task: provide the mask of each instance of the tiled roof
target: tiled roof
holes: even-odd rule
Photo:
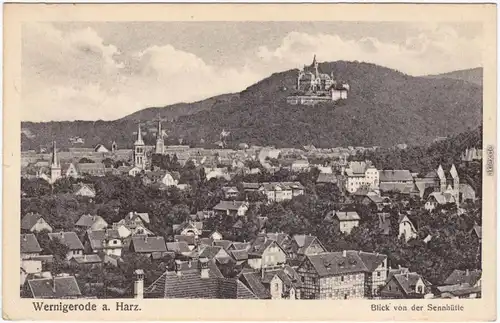
[[[51,240],[56,239],[61,243],[65,245],[70,249],[68,250],[83,250],[84,246],[83,245],[78,237],[75,232],[59,232],[55,233],[48,233],[49,237]]]
[[[199,253],[199,257],[202,258],[212,259],[219,253],[221,249],[223,249],[222,247],[212,246],[204,246]]]
[[[480,278],[481,278],[482,274],[481,270],[477,270],[469,271],[455,269],[445,281],[444,284],[447,285],[463,284],[466,283],[470,285],[470,286],[474,286]]]
[[[416,285],[417,283],[421,278],[425,285],[430,285],[422,276],[416,273],[406,273],[402,274],[397,274],[393,275],[394,279],[397,281],[403,290],[403,292],[407,295],[413,294],[417,292],[416,289]]]
[[[359,256],[365,265],[368,271],[368,272],[372,272],[383,263],[383,261],[387,259],[387,256],[383,254],[375,253],[371,253],[360,251],[347,251],[350,252],[357,252]]]
[[[283,244],[286,244],[287,240],[289,243],[291,240],[290,236],[288,234],[284,233],[267,233],[266,236],[270,239],[274,240],[275,241],[283,247]]]
[[[169,252],[170,251],[177,253],[181,253],[190,252],[190,250],[188,244],[184,241],[180,241],[182,242],[167,242],[166,244],[166,248]]]
[[[248,251],[249,256],[252,256],[261,257],[264,252],[267,248],[273,244],[275,244],[279,246],[275,240],[269,239],[266,237],[259,236],[254,240]]]
[[[37,213],[28,213],[22,218],[21,223],[21,229],[27,230],[31,230],[35,225],[38,221],[39,219],[43,219],[41,215]]]
[[[360,220],[360,217],[357,212],[353,211],[346,211],[348,212],[340,211],[336,211],[335,214],[339,220],[340,221],[355,221]]]
[[[202,279],[200,270],[193,265],[192,269],[182,270],[180,275],[174,271],[167,271],[163,274],[150,286],[144,292],[146,298],[180,298],[203,299],[256,299],[255,295],[243,284],[236,279],[232,278],[224,278],[213,274],[211,269],[209,269],[209,277]]]
[[[393,182],[408,181],[412,182],[413,180],[413,176],[412,176],[410,171],[408,170],[382,170],[380,171],[379,172],[379,181],[380,183],[385,182]]]
[[[110,239],[120,239],[120,236],[118,230],[112,229],[108,229],[104,230],[88,230],[87,232],[87,236],[89,240],[92,249],[95,250],[103,249],[104,247],[103,243],[107,240]],[[105,247],[108,248],[113,248],[113,246],[109,246],[109,245]],[[116,248],[121,248],[121,246],[116,246]]]
[[[46,278],[29,280],[28,284],[34,298],[46,298],[57,299],[71,297],[80,297],[81,295],[80,289],[74,276],[70,276],[68,277],[62,277]]]
[[[265,287],[261,281],[261,274],[257,272],[245,272],[241,274],[241,279],[256,296],[260,299],[270,299],[271,297],[269,290]]]
[[[231,246],[233,242],[229,240],[215,240],[213,244],[215,245],[213,246],[218,246],[222,247],[226,250],[228,250],[229,246]]]
[[[221,201],[212,209],[217,210],[221,210],[225,211],[228,210],[232,210],[236,211],[237,210],[248,202],[244,201]]]
[[[436,201],[440,204],[454,203],[455,201],[455,200],[452,194],[448,193],[436,192],[434,192],[430,194],[428,198],[432,197],[431,196],[435,198]]]
[[[299,248],[298,247],[297,253],[303,255],[306,251],[308,247],[316,241],[321,245],[321,243],[317,237],[309,235],[294,235],[293,238]],[[323,249],[325,248],[322,245]]]
[[[250,247],[251,243],[247,242],[233,242],[230,247],[231,250],[248,250]]]
[[[158,252],[162,252],[167,251],[165,242],[163,237],[149,237],[145,235],[143,236],[136,236],[132,237],[132,241],[131,242],[135,252],[144,253]]]
[[[86,187],[90,190],[95,194],[96,192],[95,188],[93,184],[82,183],[72,184],[73,193],[77,193],[81,188]]]
[[[413,191],[414,185],[413,183],[399,183],[387,182],[383,182],[379,184],[379,187],[380,191],[385,192],[397,192],[405,194],[408,194]]]
[[[86,214],[82,215],[75,225],[76,226],[86,227],[88,228],[92,227],[95,223],[99,222],[106,226],[107,226],[107,222],[100,216],[96,215],[95,215]]]
[[[244,249],[242,250],[230,250],[229,252],[232,257],[237,261],[243,261],[248,259],[248,251]]]
[[[21,234],[20,239],[20,252],[23,253],[38,253],[42,251],[42,250],[35,235],[33,234]]]
[[[195,245],[195,240],[196,240],[194,235],[175,235],[174,238],[175,241],[178,242],[183,241],[187,243],[189,245]]]
[[[131,220],[135,220],[138,218],[139,218],[145,223],[150,223],[149,213],[130,212],[126,215],[125,219]]]
[[[335,174],[324,173],[320,173],[318,177],[316,182],[319,183],[331,183],[336,184],[338,181],[337,175]]]
[[[468,284],[458,284],[454,285],[448,285],[436,287],[441,294],[445,294],[448,293],[456,297],[465,296],[469,294],[476,293],[480,293],[481,291],[481,286],[479,286],[473,287]]]
[[[364,263],[360,257],[356,252],[346,252],[345,257],[343,252],[327,252],[314,255],[308,255],[307,257],[312,264],[315,270],[319,276],[328,276],[346,274],[348,273],[365,272],[368,270]]]
[[[71,260],[73,260],[79,264],[86,264],[101,263],[102,261],[102,259],[96,254],[88,254],[90,255],[86,255],[75,257]]]

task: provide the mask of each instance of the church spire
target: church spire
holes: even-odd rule
[[[161,121],[162,120],[158,119],[158,125],[157,140],[161,140],[163,139],[163,135],[161,125]]]
[[[53,145],[52,158],[52,167],[59,167],[59,162],[57,156],[57,154],[56,141],[53,141]]]
[[[144,145],[144,143],[142,139],[142,135],[140,123],[139,122],[138,126],[137,141],[136,139],[135,145]]]

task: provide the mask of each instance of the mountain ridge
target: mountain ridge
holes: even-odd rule
[[[228,141],[229,145],[244,142],[248,144],[284,146],[299,146],[312,144],[318,147],[351,146],[389,146],[401,143],[414,144],[430,142],[437,137],[452,135],[478,126],[482,120],[482,86],[447,77],[415,77],[384,67],[369,63],[337,61],[320,63],[319,68],[322,73],[333,73],[337,79],[347,81],[351,88],[347,100],[335,103],[331,102],[319,104],[313,107],[288,105],[285,98],[294,91],[298,69],[289,70],[272,74],[238,93],[222,95],[192,103],[181,103],[163,108],[148,108],[114,121],[80,122],[23,123],[23,127],[36,134],[35,138],[22,137],[23,149],[33,149],[54,139],[65,141],[72,136],[84,136],[86,145],[91,146],[100,143],[107,145],[115,139],[119,146],[132,146],[138,120],[144,121],[145,140],[149,145],[154,143],[154,119],[160,111],[160,117],[170,120],[162,123],[168,134],[167,144],[178,143],[177,139],[182,138],[184,143],[195,145],[205,145],[218,140],[222,128],[231,132]],[[169,108],[173,106],[178,108],[169,114]]]

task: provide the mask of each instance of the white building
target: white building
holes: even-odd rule
[[[348,165],[343,172],[346,179],[345,184],[347,192],[354,193],[360,188],[364,187],[372,189],[378,189],[379,185],[379,172],[369,161],[361,162],[355,161],[351,161]]]

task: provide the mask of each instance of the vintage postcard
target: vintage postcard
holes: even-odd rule
[[[3,318],[10,320],[224,320],[491,321],[496,319],[496,5],[460,4],[6,4],[4,21],[3,264]]]

